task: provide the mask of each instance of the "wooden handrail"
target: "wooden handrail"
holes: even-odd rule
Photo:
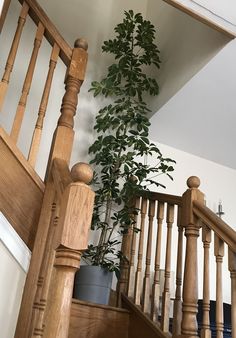
[[[222,239],[232,250],[234,252],[236,252],[236,232],[226,223],[221,219],[212,211],[206,206],[201,203],[197,201],[193,201],[193,211],[196,216],[202,220],[204,224],[205,224],[216,233],[218,237]]]
[[[180,196],[167,194],[150,191],[141,191],[138,196],[140,196],[146,198],[150,200],[156,200],[160,202],[164,202],[174,205],[182,206],[182,197]]]
[[[66,66],[69,66],[71,60],[72,54],[72,49],[63,38],[56,28],[52,22],[48,17],[44,11],[35,0],[19,0],[19,1],[22,5],[25,1],[29,6],[29,15],[31,18],[35,23],[37,25],[41,22],[45,29],[44,35],[48,41],[51,45],[52,47],[55,43],[59,46],[60,50],[60,51],[59,55]]]

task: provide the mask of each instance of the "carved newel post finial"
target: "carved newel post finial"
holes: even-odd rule
[[[86,163],[81,162],[74,165],[71,170],[71,176],[73,181],[76,182],[81,182],[87,184],[89,184],[92,180],[93,176],[93,172],[90,166]]]
[[[87,41],[83,38],[79,38],[75,40],[74,44],[74,48],[81,48],[85,50],[86,52],[88,49],[88,45]]]
[[[187,181],[187,185],[190,189],[195,188],[199,188],[200,184],[201,183],[199,178],[196,176],[190,176]]]

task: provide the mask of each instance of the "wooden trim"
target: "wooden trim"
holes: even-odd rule
[[[0,33],[1,33],[5,20],[7,15],[11,0],[4,0],[4,1],[1,13],[0,14]]]
[[[197,201],[193,201],[193,213],[202,220],[205,225],[206,225],[216,233],[218,237],[224,241],[232,250],[234,252],[236,252],[236,232],[226,223],[221,219],[212,211],[207,207],[201,203]]]
[[[211,20],[204,16],[198,13],[194,10],[186,6],[175,0],[163,0],[163,1],[172,6],[192,17],[202,23],[219,32],[227,36],[228,38],[233,39],[236,37],[236,33],[233,32],[228,30],[217,24]]]
[[[67,66],[69,66],[71,60],[72,54],[72,49],[63,38],[58,31],[54,25],[43,10],[38,4],[35,0],[25,0],[25,1],[29,6],[30,7],[29,12],[29,14],[31,18],[35,23],[37,25],[41,22],[45,29],[44,35],[48,41],[51,45],[53,47],[55,42],[59,47],[61,49],[59,54],[62,60],[65,64]],[[22,4],[24,0],[20,0],[18,1]]]
[[[180,196],[166,194],[154,192],[152,191],[142,191],[139,195],[146,198],[150,200],[157,200],[160,202],[165,202],[170,204],[182,206],[182,197]]]
[[[164,333],[149,317],[149,316],[143,313],[140,306],[135,305],[132,301],[132,300],[122,293],[121,296],[122,300],[122,304],[124,308],[128,310],[131,314],[134,313],[135,313],[137,317],[139,317],[140,320],[138,321],[144,323],[151,331],[153,334],[153,336],[161,338],[171,338],[171,335],[167,332]],[[131,325],[130,324],[130,329],[132,329]]]

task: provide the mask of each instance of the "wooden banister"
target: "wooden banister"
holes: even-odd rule
[[[231,249],[234,252],[236,252],[236,232],[225,222],[221,219],[212,211],[206,206],[198,201],[193,201],[193,211],[196,216],[205,224],[218,235],[218,237],[222,239]]]
[[[140,196],[144,197],[150,200],[156,200],[160,202],[169,203],[169,204],[181,206],[182,204],[182,197],[180,196],[167,194],[154,192],[152,191],[142,191],[140,194]]]
[[[43,337],[48,338],[64,338],[68,336],[70,315],[71,302],[73,289],[74,276],[80,265],[80,258],[83,250],[87,249],[88,235],[92,216],[94,193],[87,185],[92,179],[93,173],[89,166],[80,162],[79,164],[72,168],[72,176],[75,182],[69,184],[64,191],[61,202],[59,223],[54,242],[55,252],[54,270],[51,281],[48,301],[45,318],[45,329]]]
[[[35,0],[25,0],[29,7],[29,14],[32,19],[35,23],[37,25],[41,22],[45,29],[44,35],[48,41],[51,45],[53,47],[55,43],[59,46],[60,50],[60,57],[67,67],[68,66],[70,65],[72,54],[72,49],[63,38],[58,31],[52,22],[41,7],[40,6]],[[20,3],[23,4],[24,0],[19,0]]]

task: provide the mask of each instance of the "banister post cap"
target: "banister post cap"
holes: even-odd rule
[[[87,163],[79,162],[72,167],[71,172],[71,176],[74,182],[82,182],[86,184],[88,184],[92,181],[93,175],[93,171],[89,165]]]
[[[88,48],[88,44],[87,41],[83,38],[79,38],[75,40],[74,44],[74,48],[81,48],[85,50],[86,52]]]
[[[193,176],[189,177],[187,181],[187,185],[190,189],[193,188],[198,188],[200,185],[200,179],[196,176]]]

